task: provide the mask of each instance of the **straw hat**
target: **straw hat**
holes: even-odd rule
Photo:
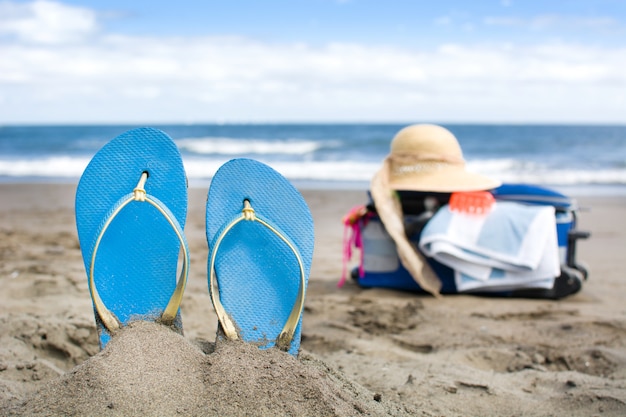
[[[370,191],[378,214],[387,231],[395,243],[400,261],[421,288],[436,296],[440,293],[442,284],[424,257],[407,238],[405,231],[401,204],[393,190],[406,190],[450,193],[454,192],[487,190],[499,186],[499,182],[481,175],[470,173],[465,170],[465,163],[459,143],[453,134],[443,127],[427,124],[420,124],[407,127],[398,132],[392,141],[390,154],[386,157],[380,170],[373,176],[370,186]]]
[[[390,152],[385,161],[383,169],[388,169],[388,185],[391,189],[400,190],[426,191],[439,192],[475,191],[492,189],[499,186],[500,182],[484,176],[466,171],[461,147],[453,134],[443,127],[429,124],[415,124],[407,127],[399,131],[391,142]]]

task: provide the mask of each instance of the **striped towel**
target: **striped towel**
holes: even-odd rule
[[[504,291],[523,288],[552,288],[556,277],[560,276],[560,267],[554,206],[533,206],[510,202],[496,202],[488,214],[480,215],[452,212],[447,205],[442,207],[427,223],[420,237],[419,248],[426,255],[452,268],[455,272],[455,281],[459,292],[470,291]]]

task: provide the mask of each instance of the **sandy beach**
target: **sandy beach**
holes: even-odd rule
[[[434,297],[380,289],[362,289],[351,282],[337,289],[342,267],[342,217],[352,206],[366,202],[364,190],[302,190],[315,219],[316,247],[304,311],[302,352],[297,360],[278,351],[262,352],[237,343],[215,343],[217,321],[206,287],[207,246],[204,229],[206,189],[189,189],[189,213],[185,229],[191,253],[191,270],[182,308],[184,337],[161,326],[140,324],[126,330],[99,354],[91,301],[74,222],[74,186],[54,184],[0,184],[0,415],[237,415],[350,416],[355,415],[484,416],[626,416],[626,285],[623,261],[626,244],[626,197],[580,197],[579,229],[592,232],[591,239],[578,243],[577,258],[589,265],[590,277],[579,294],[559,301],[487,298],[467,295]]]

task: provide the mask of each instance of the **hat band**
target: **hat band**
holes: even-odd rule
[[[453,163],[442,161],[423,161],[410,164],[392,164],[391,169],[391,174],[395,176],[401,176],[422,173],[427,173],[445,170],[455,167],[462,167],[464,163]]]

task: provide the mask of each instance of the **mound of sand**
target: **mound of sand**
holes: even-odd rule
[[[147,322],[135,322],[111,341],[107,348],[64,375],[49,382],[22,402],[0,409],[2,415],[38,416],[49,415],[82,416],[93,415],[107,416],[156,415],[234,416],[239,415],[296,416],[415,415],[416,411],[385,403],[379,396],[352,382],[310,354],[304,354],[298,359],[275,349],[261,351],[253,345],[240,342],[220,341],[207,354],[197,345],[162,326]]]

